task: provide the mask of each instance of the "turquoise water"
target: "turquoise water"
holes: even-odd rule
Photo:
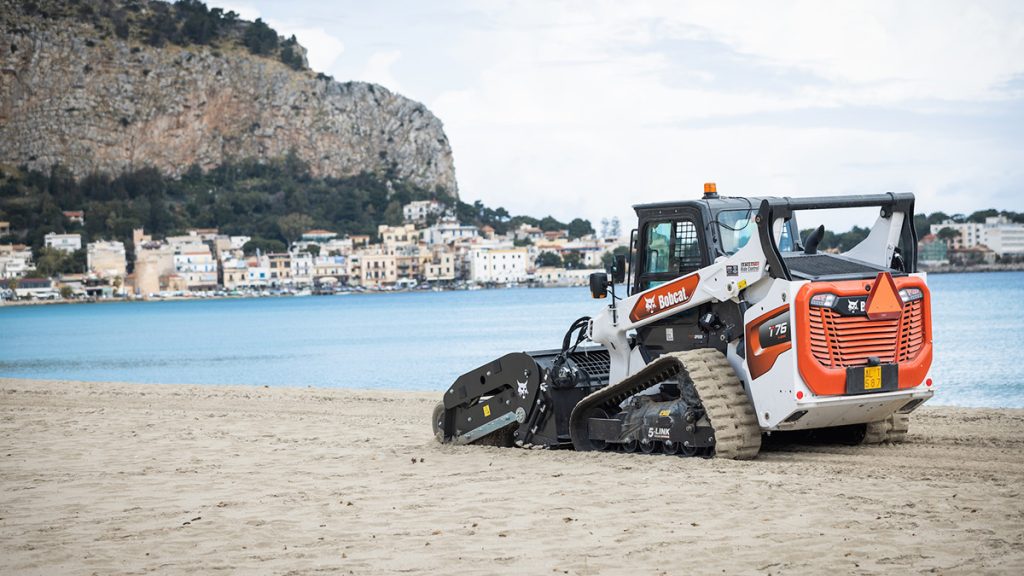
[[[489,290],[467,292],[411,293],[285,298],[20,307],[0,307],[0,376],[130,382],[379,388],[442,391],[461,373],[509,351],[557,348],[566,327],[577,317],[595,312],[602,303],[591,300],[585,288]],[[1024,370],[1020,362],[1019,326],[1024,318],[1024,272],[934,275],[928,280],[932,289],[936,352],[933,374],[938,390],[934,403],[973,406],[1024,407]]]

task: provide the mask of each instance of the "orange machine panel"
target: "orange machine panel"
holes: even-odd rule
[[[779,355],[792,348],[792,336],[788,305],[783,305],[760,316],[747,325],[745,332],[747,362],[752,379],[756,379],[770,370],[774,365]]]
[[[924,281],[916,277],[893,278],[896,290],[915,288],[921,291],[921,298],[906,303],[898,315],[872,320],[867,315],[864,304],[876,281],[890,281],[881,277],[876,279],[810,283],[803,286],[798,293],[795,302],[798,368],[807,386],[817,395],[840,395],[845,393],[846,371],[848,367],[867,365],[869,358],[874,357],[884,364],[898,364],[899,389],[919,386],[926,377],[932,358],[932,337],[930,317],[930,294]],[[831,294],[848,307],[846,312],[838,307],[811,306],[811,298],[821,294]]]
[[[690,300],[700,280],[699,274],[695,273],[672,281],[640,295],[629,316],[632,321],[636,322],[676,307],[681,306]]]

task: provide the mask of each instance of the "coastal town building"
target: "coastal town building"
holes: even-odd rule
[[[430,216],[437,216],[441,215],[444,209],[443,205],[439,202],[434,200],[427,200],[423,201],[413,201],[403,207],[403,219],[405,223],[418,224],[425,224]]]
[[[310,290],[319,294],[349,289],[388,290],[414,288],[422,284],[433,286],[499,285],[531,282],[558,285],[584,285],[590,272],[601,267],[602,259],[616,244],[589,235],[571,240],[565,230],[545,231],[525,224],[507,234],[499,234],[491,227],[465,225],[425,204],[422,212],[440,219],[429,218],[420,225],[410,222],[397,226],[379,225],[376,235],[343,235],[320,229],[307,230],[285,253],[243,253],[252,236],[219,234],[218,229],[195,229],[156,241],[141,228],[133,230],[135,265],[128,261],[126,246],[120,242],[96,241],[86,245],[88,274],[81,284],[82,295],[105,297],[118,293],[121,286],[128,285],[134,296],[145,298],[189,295],[196,292],[274,293]],[[0,247],[0,277],[23,278],[32,268],[32,253],[28,247]],[[71,252],[81,245],[81,235],[48,233],[48,246]],[[564,267],[535,269],[540,256],[548,252],[556,254],[566,263]]]
[[[928,234],[919,241],[918,246],[918,259],[919,263],[925,266],[934,266],[949,264],[948,253],[948,247],[946,243],[938,238],[935,234]]]
[[[313,279],[315,285],[321,285],[326,283],[335,284],[343,283],[347,279],[346,258],[340,255],[330,256],[321,255],[314,258],[314,268]]]
[[[456,255],[449,251],[439,250],[434,250],[426,253],[428,256],[423,264],[423,278],[426,282],[433,283],[450,283],[455,281],[457,277]]]
[[[329,241],[337,236],[337,233],[320,229],[315,229],[313,230],[308,230],[301,235],[301,240],[308,242],[317,242],[317,243]]]
[[[89,273],[101,279],[125,278],[127,274],[127,263],[124,243],[117,241],[97,241],[87,244],[87,267]]]
[[[394,286],[398,280],[398,259],[394,253],[383,249],[379,249],[363,253],[361,258],[362,286],[369,288],[381,288]]]
[[[386,246],[406,245],[417,243],[420,238],[419,230],[412,223],[399,226],[394,226],[380,225],[378,228],[378,235],[382,243]]]
[[[67,221],[71,224],[76,224],[84,226],[85,222],[84,217],[84,211],[63,211],[62,214]]]
[[[229,256],[220,263],[221,283],[222,287],[226,290],[236,290],[249,287],[249,268],[245,260],[236,258],[233,255]]]
[[[605,272],[603,268],[575,269],[568,269],[560,267],[538,267],[533,275],[533,280],[538,283],[548,286],[588,286],[591,273]]]
[[[972,222],[957,222],[950,220],[929,226],[931,234],[939,235],[940,231],[946,227],[958,233],[952,239],[950,248],[957,250],[985,246],[999,256],[1010,254],[1024,254],[1024,224],[1009,221],[1005,216],[987,217],[984,223]]]
[[[217,262],[208,245],[204,243],[194,241],[189,243],[179,243],[174,245],[174,253],[175,273],[185,280],[187,290],[196,291],[206,291],[216,289],[218,284],[218,271]]]
[[[528,251],[524,248],[494,248],[486,246],[470,249],[470,281],[480,284],[492,284],[499,283],[504,284],[525,282],[528,278]]]
[[[291,283],[296,286],[308,286],[313,284],[314,272],[315,268],[313,255],[306,251],[295,251],[291,253],[290,263],[291,267]]]
[[[134,282],[135,294],[144,297],[157,294],[167,289],[167,278],[176,273],[173,247],[167,244],[152,241],[142,244],[136,244],[134,273]]]
[[[271,253],[266,255],[269,267],[269,284],[275,287],[279,287],[292,284],[291,254],[287,253]]]
[[[422,233],[423,240],[428,244],[448,244],[455,241],[464,240],[474,238],[479,235],[479,228],[469,225],[463,225],[453,219],[445,219],[438,223],[423,230]]]
[[[7,221],[0,221],[0,237],[2,237],[10,235],[11,229],[11,224]]]
[[[0,245],[0,279],[13,279],[20,278],[25,276],[34,269],[31,249],[24,245]]]
[[[44,236],[44,245],[49,248],[63,251],[68,253],[72,253],[82,248],[81,234],[59,234],[51,232]]]
[[[265,255],[261,256],[252,256],[246,259],[247,273],[247,286],[253,288],[264,288],[269,286],[271,277],[269,258]]]

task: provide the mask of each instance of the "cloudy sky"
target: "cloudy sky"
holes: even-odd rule
[[[295,34],[308,49],[311,66],[340,80],[372,81],[426,104],[443,122],[453,148],[461,198],[528,214],[599,219],[613,214],[630,223],[632,203],[699,197],[704,181],[716,181],[721,194],[797,196],[910,190],[918,196],[918,211],[968,212],[989,207],[1024,211],[1024,3],[1009,1],[710,2],[589,0],[580,2],[475,0],[387,1],[234,0],[220,4],[250,19],[261,17],[285,35]]]

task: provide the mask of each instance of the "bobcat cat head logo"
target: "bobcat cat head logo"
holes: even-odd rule
[[[655,311],[655,295],[650,297],[644,297],[645,308],[648,313],[651,313]]]
[[[520,397],[524,399],[528,396],[528,389],[527,387],[528,381],[520,382],[517,380],[516,382],[518,387],[517,392]]]

